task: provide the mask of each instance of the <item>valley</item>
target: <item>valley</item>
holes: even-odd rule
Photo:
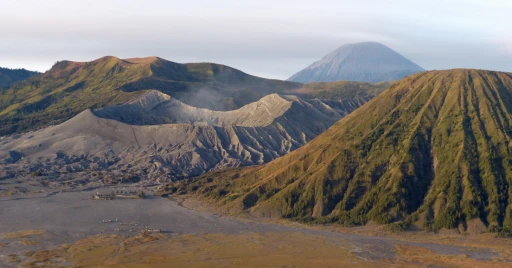
[[[15,124],[0,139],[0,258],[2,267],[162,267],[182,264],[188,267],[253,267],[273,265],[301,267],[322,266],[347,267],[507,267],[512,265],[510,230],[509,134],[512,76],[508,73],[466,69],[421,72],[395,82],[387,81],[376,83],[342,81],[301,84],[253,77],[226,66],[211,64],[178,64],[154,57],[122,60],[114,57],[105,57],[91,62],[59,62],[49,71],[3,89],[0,119]],[[187,87],[172,87],[177,80]]]
[[[507,136],[509,90],[512,86],[509,74],[475,70],[451,70],[420,73],[397,82],[372,84],[355,82],[310,83],[284,93],[270,93],[237,109],[219,110],[197,107],[155,89],[141,91],[120,103],[86,109],[69,120],[34,131],[0,137],[0,260],[5,267],[157,267],[180,264],[190,267],[292,265],[298,267],[324,266],[345,267],[507,267],[512,265],[511,242],[508,237],[509,217],[506,191],[493,196],[492,187],[500,187],[496,179],[507,181],[508,164],[498,160],[508,159],[507,150],[498,149]],[[467,171],[469,163],[478,163],[480,173]],[[463,198],[456,194],[455,186],[465,188]],[[458,148],[457,156],[439,151]],[[458,163],[458,169],[444,167],[446,163]],[[451,184],[452,178],[461,178],[462,184]],[[455,174],[439,177],[449,170]],[[484,138],[488,143],[475,142]],[[480,121],[483,116],[493,119]]]
[[[27,0],[0,2],[0,151],[0,268],[368,268],[503,268],[512,266],[512,41],[509,34],[511,1],[376,1],[321,0],[317,1],[212,1],[116,0],[100,1]]]
[[[221,266],[254,266],[279,263],[301,267],[324,265],[364,267],[372,266],[385,267],[416,266],[420,267],[424,265],[451,266],[471,260],[471,264],[488,265],[492,267],[505,267],[512,259],[506,248],[510,241],[506,240],[498,241],[492,249],[484,249],[479,242],[488,239],[484,236],[427,235],[440,237],[435,243],[422,241],[421,235],[414,235],[415,239],[405,239],[392,233],[373,233],[358,229],[321,228],[304,225],[294,225],[262,218],[236,218],[193,209],[198,202],[188,198],[177,201],[153,195],[155,188],[132,184],[102,187],[85,191],[57,191],[32,183],[18,184],[14,181],[5,181],[1,186],[1,193],[15,187],[26,187],[29,191],[10,196],[0,195],[0,211],[2,218],[0,225],[0,261],[3,267],[133,267],[140,264],[149,267],[184,263],[192,267]],[[145,199],[93,200],[90,196],[95,192],[127,191],[132,189],[147,192]],[[296,260],[285,257],[279,254],[298,254]],[[155,233],[144,233],[148,228],[162,231]],[[258,260],[262,254],[269,257]],[[231,258],[225,259],[227,251]],[[272,248],[280,250],[278,255]],[[463,247],[460,241],[465,241]]]

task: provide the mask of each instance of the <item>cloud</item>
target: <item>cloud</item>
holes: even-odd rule
[[[227,0],[211,1],[145,1],[93,0],[85,2],[56,0],[38,1],[31,0],[21,1],[6,1],[0,10],[0,25],[10,25],[0,28],[2,39],[0,46],[0,65],[11,67],[38,66],[43,69],[62,59],[86,61],[108,55],[127,57],[155,55],[178,62],[210,61],[229,65],[252,74],[280,78],[286,78],[316,60],[345,43],[363,41],[376,41],[384,43],[428,70],[461,67],[484,68],[512,71],[510,49],[511,40],[502,40],[512,22],[507,13],[512,5],[503,1],[450,0],[414,1],[397,0],[379,1],[375,0],[345,1],[274,1],[264,0],[256,2]]]

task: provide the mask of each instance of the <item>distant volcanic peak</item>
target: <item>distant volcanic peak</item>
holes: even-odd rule
[[[366,42],[364,43],[358,43],[347,45],[346,47],[342,47],[337,51],[342,51],[346,50],[351,51],[345,57],[346,61],[355,59],[360,58],[367,60],[372,60],[372,63],[382,65],[392,65],[394,68],[394,70],[403,70],[408,69],[421,71],[425,70],[419,66],[398,53],[390,48],[382,44],[374,42]]]
[[[292,76],[289,80],[299,82],[328,82],[340,80],[368,82],[377,82],[397,80],[414,73],[423,71],[424,69],[404,57],[393,50],[379,43],[373,42],[365,42],[361,43],[347,44],[328,54],[318,61],[313,63],[305,69]]]
[[[222,196],[207,195],[232,210],[245,210],[257,215],[278,216],[295,219],[317,219],[322,222],[339,222],[345,224],[363,224],[372,221],[383,224],[398,222],[404,226],[413,225],[424,229],[460,228],[470,232],[483,228],[512,230],[512,190],[507,186],[512,185],[512,153],[509,149],[512,130],[512,74],[492,71],[458,69],[454,70],[424,72],[403,79],[348,116],[342,119],[312,141],[294,152],[260,167],[210,174],[196,183],[200,192],[207,188],[214,193],[222,190]]]
[[[322,59],[329,59],[335,57],[346,57],[351,53],[358,53],[368,51],[381,51],[385,50],[390,51],[391,49],[384,45],[376,42],[363,42],[359,43],[351,43],[343,45],[330,53],[324,56]]]

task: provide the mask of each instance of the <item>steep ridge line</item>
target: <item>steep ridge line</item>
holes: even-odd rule
[[[155,89],[170,95],[179,100],[195,107],[223,111],[236,109],[258,100],[262,97],[272,93],[284,93],[299,87],[303,84],[256,77],[227,66],[211,63],[199,63],[181,64],[154,57],[147,59],[134,59],[124,60],[110,56],[87,62],[78,62],[64,61],[58,62],[46,73],[36,75],[19,83],[14,84],[0,91],[0,136],[23,132],[62,122],[71,118],[86,109],[96,109],[125,102],[141,95],[147,90]]]
[[[338,120],[360,106],[363,100],[324,101],[316,99],[303,99],[296,96],[272,94],[264,97],[259,101],[232,111],[215,111],[189,106],[159,91],[150,91],[123,104],[93,110],[87,109],[64,123],[34,132],[0,138],[0,166],[4,172],[2,176],[15,176],[32,172],[36,172],[53,176],[70,176],[74,173],[85,173],[92,176],[100,171],[116,170],[132,174],[144,179],[160,181],[174,180],[201,174],[206,171],[246,165],[262,164],[297,149],[324,131]]]
[[[141,125],[170,124],[176,124],[183,123],[195,125],[206,125],[223,127],[226,126],[234,126],[257,127],[270,125],[272,123],[290,109],[293,101],[299,101],[297,97],[275,94],[271,94],[264,97],[257,102],[248,104],[236,110],[226,111],[217,111],[201,108],[197,108],[183,103],[167,95],[155,90],[151,90],[135,100],[119,105],[109,107],[93,112],[97,117],[112,119],[130,124]],[[335,111],[329,108],[334,113]]]
[[[231,213],[247,212],[259,216],[280,217],[320,223],[335,222],[347,225],[364,224],[371,221],[383,224],[390,224],[391,228],[416,228],[434,230],[445,228],[457,228],[462,232],[480,232],[487,230],[498,232],[512,232],[512,188],[512,153],[510,149],[512,113],[512,81],[510,74],[480,70],[455,69],[444,71],[430,71],[410,76],[396,83],[387,90],[335,124],[303,147],[264,165],[205,174],[188,186],[177,187],[177,192],[198,192]],[[503,96],[502,100],[488,97]]]

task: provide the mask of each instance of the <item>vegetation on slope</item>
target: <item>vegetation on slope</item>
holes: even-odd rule
[[[347,225],[358,225],[372,221],[382,224],[392,223],[393,228],[402,228],[412,225],[431,230],[446,228],[476,229],[487,228],[492,231],[512,232],[512,153],[510,149],[512,138],[512,74],[477,70],[451,70],[420,73],[403,79],[356,111],[338,122],[325,132],[298,150],[264,165],[207,174],[182,190],[197,191],[232,212],[246,211],[260,216],[278,216],[292,219],[319,222],[335,222]]]
[[[332,100],[359,99],[365,100],[367,101],[380,94],[392,84],[392,82],[371,83],[344,81],[337,81],[333,82],[317,82],[304,84],[304,86],[298,89],[294,89],[291,93],[308,98],[314,98]]]
[[[227,66],[209,63],[180,64],[154,57],[147,58],[121,59],[113,57],[104,57],[91,62],[76,62],[64,61],[56,63],[49,71],[0,90],[0,136],[28,131],[64,121],[89,108],[97,109],[101,107],[123,103],[150,89],[158,90],[193,106],[218,110],[234,110],[272,93],[280,93],[300,95],[304,97],[336,100],[347,99],[359,99],[362,104],[388,87],[388,83],[374,84],[351,82],[315,83],[304,85],[298,83],[254,77]]]
[[[0,136],[30,130],[66,120],[88,108],[96,108],[125,102],[149,89],[156,89],[194,106],[219,110],[228,110],[238,108],[271,93],[281,92],[302,86],[298,83],[258,78],[226,66],[209,63],[180,64],[157,58],[128,59],[124,60],[113,57],[105,57],[88,63],[64,61],[57,63],[47,72],[0,90]]]
[[[38,72],[29,71],[25,69],[14,69],[4,68],[0,67],[0,87],[5,87],[17,82],[24,80],[34,75],[38,74]]]

